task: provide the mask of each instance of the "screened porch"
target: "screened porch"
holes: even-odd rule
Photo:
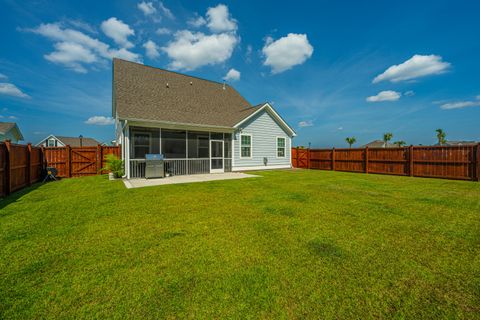
[[[129,137],[124,158],[128,164],[127,169],[127,178],[145,178],[145,154],[162,154],[164,158],[166,176],[229,172],[232,170],[232,133],[200,131],[180,130],[157,128],[134,127],[130,127],[127,136]]]

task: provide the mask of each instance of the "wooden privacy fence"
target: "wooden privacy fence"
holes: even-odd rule
[[[31,144],[25,145],[12,144],[8,140],[3,143],[0,143],[0,196],[4,196],[28,186],[35,182],[39,181],[41,178],[43,166],[43,160],[41,148],[31,146]]]
[[[44,148],[34,147],[30,144],[26,145],[11,144],[8,140],[0,144],[0,196],[4,196],[21,189],[41,180],[43,177],[43,171],[45,167],[55,167],[58,171],[58,176],[63,178],[76,177],[100,174],[100,169],[105,167],[105,156],[108,154],[120,155],[120,147],[101,146],[91,147],[52,147]]]
[[[335,149],[314,149],[292,148],[292,165],[297,168],[301,168],[382,174],[453,179],[479,181],[480,177],[480,144],[467,146],[415,146],[396,148],[367,148]]]
[[[44,155],[47,166],[56,168],[58,172],[57,176],[65,178],[86,176],[99,174],[101,169],[106,165],[105,161],[105,156],[109,154],[120,156],[120,147],[103,146],[99,145],[95,147],[72,147],[68,146],[64,147],[52,147],[44,148]]]

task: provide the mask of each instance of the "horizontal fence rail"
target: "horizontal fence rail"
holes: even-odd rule
[[[384,148],[318,149],[292,148],[292,167],[301,168],[381,174],[453,179],[479,181],[480,177],[480,144],[464,146],[414,146],[394,148]]]
[[[120,147],[116,146],[76,147],[34,147],[30,144],[24,145],[14,144],[7,140],[0,143],[0,196],[5,196],[11,193],[19,190],[39,181],[43,178],[46,167],[52,167],[56,168],[58,172],[57,176],[65,178],[102,174],[101,169],[105,167],[106,163],[106,155],[111,154],[120,156]]]

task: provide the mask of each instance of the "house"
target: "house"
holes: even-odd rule
[[[362,146],[362,148],[368,147],[369,148],[395,148],[398,147],[394,144],[388,142],[386,143],[382,140],[374,140]]]
[[[77,137],[71,137],[61,136],[49,135],[36,144],[36,146],[51,147],[63,147],[68,145],[72,147],[81,147],[96,146],[102,144],[95,139],[81,136]]]
[[[459,141],[447,140],[445,143],[441,144],[438,143],[434,145],[437,146],[470,146],[475,145],[479,142],[471,141]]]
[[[113,83],[112,116],[115,120],[116,140],[121,146],[121,153],[126,165],[126,178],[142,178],[145,173],[145,154],[163,154],[165,161],[165,170],[172,175],[179,175],[265,169],[291,168],[291,140],[296,134],[268,102],[253,106],[232,87],[224,83],[216,82],[118,59],[113,59]]]
[[[0,122],[0,141],[10,140],[13,143],[17,143],[20,141],[24,140],[23,136],[19,128],[16,123],[10,122]]]

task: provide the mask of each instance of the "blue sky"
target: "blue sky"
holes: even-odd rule
[[[221,82],[223,77],[253,104],[269,101],[298,133],[295,144],[323,147],[345,146],[345,137],[356,136],[359,145],[381,137],[384,132],[392,132],[395,140],[403,140],[410,144],[429,144],[435,142],[435,129],[443,127],[449,140],[480,140],[480,18],[480,1],[322,1],[300,2],[250,1],[221,2],[213,1],[35,1],[1,1],[0,22],[0,121],[17,121],[27,141],[36,142],[48,134],[90,136],[104,142],[113,138],[111,119],[111,57],[116,56]]]

